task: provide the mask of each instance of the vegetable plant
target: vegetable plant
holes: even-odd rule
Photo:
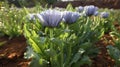
[[[108,52],[111,57],[115,60],[115,66],[119,67],[120,65],[120,59],[119,61],[120,57],[120,33],[115,30],[116,31],[111,32],[110,35],[112,36],[114,43],[114,45],[111,45],[111,44],[107,46]]]
[[[24,34],[27,40],[27,42],[29,45],[28,50],[25,54],[26,59],[27,58],[31,58],[33,59],[30,65],[32,67],[39,67],[37,66],[44,67],[78,67],[85,64],[91,65],[92,61],[90,59],[91,57],[95,57],[96,56],[98,52],[98,48],[96,48],[94,44],[99,40],[104,33],[105,32],[104,25],[104,21],[101,20],[101,17],[97,16],[91,16],[93,15],[87,16],[82,15],[79,13],[71,11],[61,11],[61,12],[58,10],[50,9],[48,10],[43,11],[40,13],[32,15],[32,21],[26,20],[24,21],[26,22],[24,25]],[[70,8],[66,10],[72,9],[74,9],[69,7]],[[27,10],[26,12],[28,13]],[[63,22],[62,20],[63,18]]]
[[[0,30],[0,31],[6,35],[11,37],[18,36],[22,34],[22,30],[23,24],[24,23],[22,19],[24,15],[24,12],[22,10],[15,8],[9,8],[5,7],[2,11],[1,9],[0,18],[1,25]]]

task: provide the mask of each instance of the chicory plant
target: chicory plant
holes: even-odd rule
[[[109,17],[109,13],[107,12],[101,12],[100,17],[104,18],[108,18]]]
[[[42,13],[36,14],[36,17],[40,20],[36,20],[36,23],[29,23],[29,21],[24,21],[26,22],[24,25],[24,34],[27,40],[27,41],[31,48],[27,49],[30,51],[26,52],[26,56],[31,55],[32,53],[32,58],[33,58],[32,62],[30,64],[31,67],[69,67],[79,67],[85,64],[91,65],[91,62],[90,57],[94,57],[98,53],[98,49],[95,47],[94,43],[100,39],[104,33],[105,32],[104,27],[104,19],[101,20],[101,17],[97,16],[95,16],[92,18],[89,16],[93,15],[97,8],[93,6],[91,6],[89,10],[90,12],[88,12],[89,15],[85,17],[82,17],[79,13],[73,12],[73,8],[69,7],[71,6],[69,5],[66,10],[70,10],[71,8],[71,11],[63,11],[62,15],[60,11],[52,10],[53,9],[44,11]],[[61,21],[63,18],[65,23],[61,23]],[[91,12],[91,9],[95,9],[95,11]],[[71,23],[69,24],[66,27],[66,23]],[[58,28],[57,26],[60,24],[60,25]],[[33,48],[33,52],[32,50]]]
[[[64,11],[63,14],[63,19],[65,23],[72,23],[76,22],[76,21],[80,16],[80,14],[76,12]]]
[[[115,66],[118,67],[120,66],[120,59],[119,61],[120,57],[120,44],[119,46],[120,42],[120,33],[115,29],[114,31],[110,32],[110,36],[112,37],[114,45],[113,43],[113,45],[109,44],[110,45],[106,46],[108,53],[115,62]]]
[[[93,5],[88,5],[90,6],[85,6],[84,8],[84,12],[86,16],[91,16],[95,14],[95,13],[98,9],[99,8]]]
[[[60,11],[54,10],[49,10],[45,11],[39,14],[37,14],[37,16],[41,21],[41,23],[45,26],[54,27],[58,26],[62,19],[62,13]]]
[[[84,9],[84,7],[82,6],[80,6],[76,8],[78,12],[80,12],[81,13]]]

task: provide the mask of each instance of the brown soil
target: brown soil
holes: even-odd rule
[[[92,59],[93,61],[92,67],[114,67],[114,63],[115,65],[114,61],[109,55],[106,48],[107,45],[114,45],[112,38],[109,34],[105,34],[101,39],[101,40],[96,43],[96,45],[100,50],[100,51],[97,57],[96,57]]]
[[[25,38],[22,36],[14,38],[13,37],[10,41],[8,38],[9,37],[2,37],[0,38],[0,42],[6,41],[6,43],[2,46],[0,46],[0,67],[28,67],[28,62],[29,64],[30,60],[27,60],[23,58],[25,50],[26,50],[26,46],[27,47]]]

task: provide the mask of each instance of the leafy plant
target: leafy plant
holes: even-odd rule
[[[70,22],[66,23],[62,21],[59,23],[53,21],[56,21],[60,15],[55,12],[57,11],[52,10],[48,10],[39,14],[34,15],[34,18],[36,18],[36,20],[33,20],[31,24],[30,21],[26,20],[24,21],[26,22],[24,25],[24,34],[26,38],[29,45],[30,45],[30,50],[32,47],[33,51],[32,56],[33,59],[30,65],[32,67],[36,66],[47,67],[51,66],[52,67],[77,67],[81,66],[85,64],[91,65],[91,62],[90,57],[94,57],[97,55],[98,51],[98,50],[94,45],[94,43],[100,39],[100,38],[104,33],[104,26],[100,24],[104,23],[103,22],[100,17],[87,17],[81,16],[75,21],[69,24],[69,23]],[[31,52],[27,52],[27,53],[29,56]],[[75,17],[71,14],[70,16],[71,16]],[[69,16],[68,20],[70,18]],[[26,12],[28,13],[27,10]],[[42,22],[41,20],[42,18]]]
[[[109,53],[112,58],[114,59],[117,66],[120,66],[120,59],[119,61],[120,57],[120,50],[116,47],[111,46],[113,45],[109,45],[108,47],[107,45],[108,51]]]
[[[1,10],[0,17],[0,21],[2,25],[0,28],[2,29],[0,31],[6,35],[10,36],[11,37],[18,36],[22,34],[22,32],[23,20],[22,19],[24,15],[24,12],[21,12],[23,11],[15,8],[11,9],[12,8],[3,8],[5,9]]]
[[[120,57],[120,34],[116,31],[111,32],[110,34],[113,38],[114,44],[116,45],[112,46],[112,45],[107,46],[108,52],[113,59],[115,60],[116,66],[120,66],[120,59],[119,61]]]

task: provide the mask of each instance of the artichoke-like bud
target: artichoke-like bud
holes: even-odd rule
[[[91,5],[89,6],[85,6],[84,9],[84,14],[85,12],[86,16],[90,16],[94,15],[94,14],[98,9],[98,7],[93,6],[95,5]]]
[[[99,12],[97,10],[94,14],[94,16],[98,16]]]
[[[35,15],[39,18],[37,19],[40,19],[41,23],[45,26],[51,27],[55,27],[59,25],[59,24],[62,20],[62,13],[61,12],[57,10],[53,10],[49,9],[50,10],[43,11],[42,13]]]
[[[78,12],[80,12],[81,13],[84,9],[84,7],[80,6],[77,8],[76,8]]]
[[[77,12],[64,11],[63,14],[63,21],[66,23],[74,23],[80,16],[81,15]]]
[[[101,12],[100,17],[104,18],[108,18],[109,17],[109,13],[107,12]]]

